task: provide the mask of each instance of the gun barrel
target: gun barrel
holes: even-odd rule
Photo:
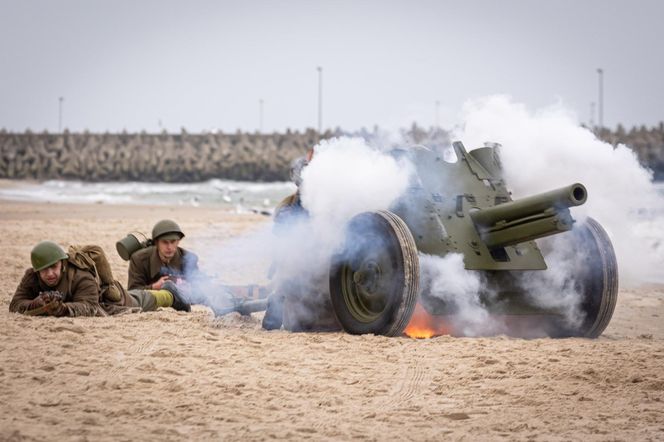
[[[587,192],[584,186],[578,182],[571,185],[536,195],[475,211],[470,214],[481,235],[482,239],[489,248],[501,247],[515,244],[570,230],[574,221],[569,212],[570,207],[582,205],[587,200]]]
[[[470,214],[476,225],[487,228],[493,226],[499,222],[503,221],[508,223],[513,221],[542,213],[549,209],[558,210],[584,204],[587,198],[587,192],[585,186],[579,183],[576,183],[571,185],[550,191],[476,211]]]

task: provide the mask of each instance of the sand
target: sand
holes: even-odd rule
[[[600,339],[453,338],[445,336],[424,340],[326,333],[299,334],[282,331],[264,332],[260,327],[261,313],[246,319],[234,314],[216,320],[206,307],[195,306],[191,314],[166,309],[156,312],[100,318],[34,318],[8,313],[8,305],[20,277],[29,263],[29,250],[38,241],[47,238],[63,243],[98,243],[108,251],[115,274],[122,281],[126,281],[127,264],[115,254],[114,242],[133,229],[149,230],[155,221],[166,216],[177,219],[191,238],[198,234],[230,239],[270,221],[265,217],[198,208],[36,204],[0,201],[0,260],[3,270],[0,282],[0,440],[250,440],[275,439],[350,440],[499,440],[663,440],[664,432],[664,286],[654,285],[621,290],[613,321]],[[237,277],[248,282],[262,276],[250,271]]]

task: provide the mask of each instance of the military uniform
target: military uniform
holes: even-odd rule
[[[286,224],[293,221],[294,219],[302,217],[308,217],[308,212],[302,205],[299,189],[294,193],[286,197],[276,206],[274,216],[274,225],[276,229],[287,227]]]
[[[339,326],[332,313],[332,309],[327,290],[327,275],[316,275],[310,274],[305,277],[288,280],[281,280],[274,291],[269,297],[265,315],[262,322],[262,327],[268,330],[277,329],[283,325],[285,329],[292,331],[326,331],[339,330]],[[297,223],[308,219],[309,215],[308,211],[302,206],[299,189],[295,193],[282,200],[277,206],[275,210],[273,231],[277,235],[284,235]],[[275,271],[278,272],[278,265],[275,264]]]
[[[275,217],[283,209],[296,207],[300,208],[304,210],[301,204],[299,189],[296,192],[286,197],[276,206],[275,211]]]
[[[192,273],[198,271],[198,257],[193,253],[179,247],[176,253],[167,265],[162,262],[156,246],[151,246],[135,252],[131,256],[128,274],[128,289],[131,291],[137,289],[147,290],[163,276],[168,274],[178,276],[192,275]]]
[[[107,313],[99,302],[99,288],[95,279],[89,271],[79,269],[72,265],[63,262],[62,274],[59,281],[55,287],[48,287],[39,277],[38,272],[30,268],[26,270],[22,279],[18,286],[9,306],[10,312],[24,313],[29,310],[32,303],[42,292],[57,290],[64,295],[63,304],[64,308],[56,316],[106,316]]]
[[[31,315],[70,316],[103,316],[130,311],[146,311],[155,310],[159,307],[172,307],[178,310],[190,311],[189,305],[183,301],[175,285],[169,282],[163,286],[163,290],[139,290],[129,293],[117,281],[113,280],[101,288],[98,280],[90,270],[77,261],[81,256],[68,256],[61,247],[50,241],[42,241],[34,247],[31,253],[32,268],[27,268],[9,305],[9,311]],[[58,263],[61,263],[59,278],[53,285],[46,284],[40,277],[40,272]],[[80,247],[71,250],[82,250]]]
[[[173,301],[166,301],[166,305],[157,298],[163,291],[134,290],[127,292],[119,283],[115,283],[121,295],[119,300],[112,301],[100,294],[100,290],[94,277],[88,270],[79,269],[70,263],[66,263],[60,280],[56,286],[50,288],[39,278],[38,273],[31,268],[27,269],[10,303],[9,312],[24,313],[31,309],[31,305],[41,292],[57,291],[64,295],[63,309],[54,316],[105,316],[128,312],[153,311],[162,306],[172,306]],[[173,287],[168,287],[167,291],[173,295]],[[182,311],[187,308],[177,308]]]
[[[291,222],[298,218],[308,216],[308,212],[304,208],[301,203],[299,188],[296,192],[284,198],[275,208],[274,217],[273,232],[278,235],[283,235],[288,229]],[[296,289],[296,285],[292,283],[281,283],[268,298],[268,302],[262,323],[262,327],[267,330],[279,329],[282,325],[284,321],[284,305],[287,292],[292,292]],[[278,271],[278,267],[277,263],[273,263],[270,272],[272,273]]]

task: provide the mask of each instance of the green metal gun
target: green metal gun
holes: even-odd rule
[[[335,316],[344,330],[356,334],[370,333],[391,336],[400,336],[411,320],[416,304],[420,303],[430,315],[454,315],[454,306],[431,293],[431,288],[420,284],[420,253],[440,257],[454,253],[462,255],[465,269],[480,272],[488,290],[496,295],[482,299],[488,311],[504,315],[527,315],[541,322],[548,321],[547,331],[550,336],[598,337],[610,322],[616,303],[618,290],[618,270],[613,247],[604,229],[592,217],[576,226],[569,209],[583,204],[588,197],[586,188],[579,183],[514,201],[504,182],[498,146],[487,146],[467,152],[462,143],[456,142],[452,144],[458,160],[453,163],[445,161],[440,154],[423,147],[394,152],[395,156],[407,156],[414,165],[417,173],[406,194],[388,210],[361,213],[348,222],[344,244],[332,260],[329,279],[330,298]],[[545,259],[535,240],[560,233],[569,236],[568,252],[572,255],[574,272],[570,277],[581,297],[579,306],[583,319],[576,325],[564,320],[564,311],[538,306],[519,282],[521,277],[548,270]]]

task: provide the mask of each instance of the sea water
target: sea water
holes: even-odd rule
[[[126,204],[133,204],[223,207],[234,209],[239,212],[262,211],[270,211],[285,197],[295,191],[295,185],[289,182],[274,182],[262,183],[213,179],[208,181],[196,183],[157,183],[135,182],[106,182],[92,183],[88,182],[53,180],[42,182],[28,182],[14,181],[8,186],[0,189],[0,199],[19,201],[69,203]]]

